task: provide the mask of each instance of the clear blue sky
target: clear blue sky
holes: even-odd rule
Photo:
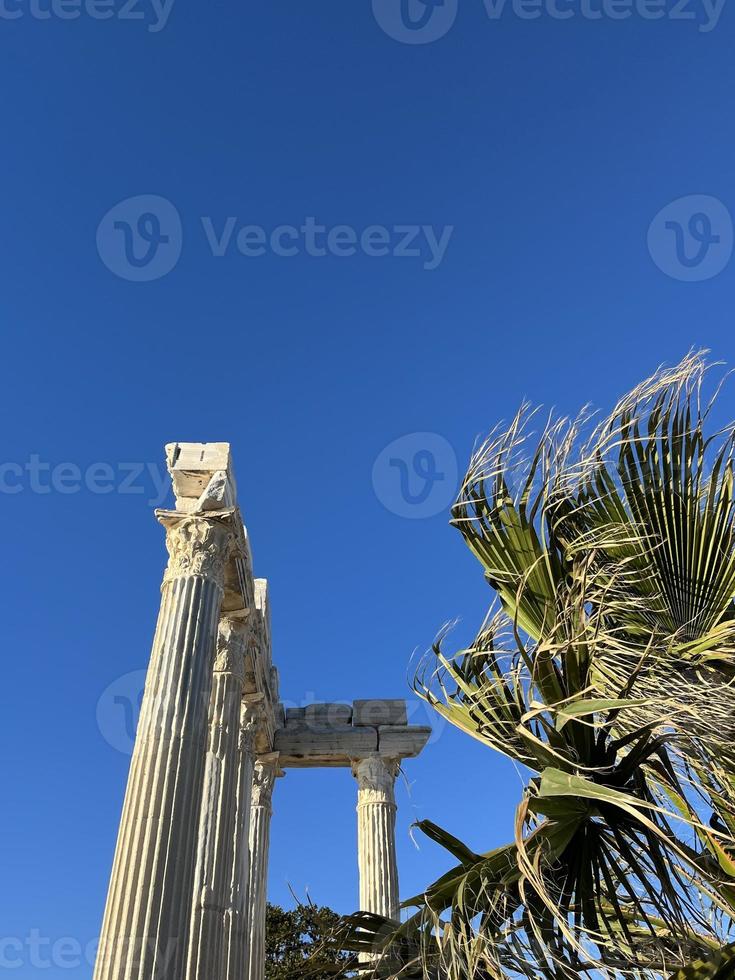
[[[92,969],[78,953],[98,933],[129,759],[110,742],[122,741],[108,685],[147,663],[166,551],[152,511],[157,493],[150,469],[122,493],[129,463],[161,470],[166,441],[231,441],[258,576],[270,579],[275,657],[288,702],[407,695],[408,662],[446,620],[461,616],[455,642],[468,641],[490,600],[480,572],[445,513],[404,516],[412,496],[399,498],[400,466],[374,462],[391,442],[410,433],[435,434],[398,445],[407,465],[431,463],[449,481],[454,453],[461,470],[476,437],[513,412],[523,396],[571,412],[588,400],[602,406],[662,361],[677,359],[694,344],[732,361],[734,281],[728,216],[735,211],[735,141],[732,128],[734,12],[726,7],[716,21],[690,0],[695,19],[649,18],[637,7],[626,20],[592,16],[570,0],[558,0],[573,16],[559,20],[547,3],[532,20],[509,7],[493,19],[480,0],[463,0],[451,30],[452,0],[425,29],[443,35],[426,44],[401,22],[398,2],[296,2],[175,2],[166,23],[140,0],[144,20],[123,19],[120,8],[62,7],[40,20],[46,0],[4,0],[0,22],[0,81],[4,92],[2,170],[3,488],[4,619],[0,937],[17,937],[23,949],[3,949],[17,977],[33,977],[51,951],[27,938],[70,939],[44,977],[89,978]],[[448,866],[442,851],[409,839],[410,821],[428,816],[481,850],[508,839],[522,782],[510,764],[462,735],[442,730],[400,788],[399,846],[403,891],[411,895]],[[290,773],[276,789],[270,896],[288,904],[290,888],[347,912],[356,907],[355,787],[348,772]],[[403,225],[453,230],[438,263],[423,231],[414,236],[420,255],[396,255]],[[273,249],[273,229],[305,226],[309,219],[333,232],[327,256],[287,230]],[[167,199],[130,203],[105,218],[118,203],[143,194]],[[707,197],[673,206],[648,229],[662,208],[690,194]],[[125,236],[140,232],[137,247],[125,253]],[[228,245],[222,238],[228,217],[236,218]],[[695,236],[676,253],[677,234]],[[147,261],[159,242],[160,265]]]

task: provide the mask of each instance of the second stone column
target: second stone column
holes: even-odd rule
[[[186,976],[187,980],[225,980],[226,952],[225,913],[229,903],[235,844],[239,726],[242,695],[245,673],[245,651],[247,628],[245,621],[226,618],[220,623],[210,711],[209,742],[205,766],[203,798],[199,830],[190,941]]]
[[[248,980],[263,980],[265,971],[265,936],[268,870],[273,787],[279,773],[278,754],[274,753],[259,758],[256,764],[253,783],[250,836],[250,848],[251,856],[248,903],[249,909]]]
[[[249,842],[252,812],[251,803],[254,768],[254,744],[261,707],[259,696],[246,697],[241,704],[236,792],[235,815],[233,827],[233,845],[228,887],[229,902],[224,918],[226,942],[226,953],[224,963],[226,980],[248,980],[248,903],[250,864]]]
[[[398,921],[400,916],[395,834],[396,810],[394,786],[399,767],[398,760],[384,758],[377,754],[372,754],[353,763],[353,771],[358,783],[358,852],[360,887],[360,909]]]

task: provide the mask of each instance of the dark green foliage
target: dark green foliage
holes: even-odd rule
[[[325,980],[349,974],[350,956],[334,948],[334,944],[326,945],[340,919],[337,914],[328,908],[309,903],[299,905],[291,910],[285,910],[279,906],[268,904],[266,915],[266,980]]]

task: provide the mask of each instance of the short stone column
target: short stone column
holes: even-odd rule
[[[220,623],[210,708],[209,741],[205,764],[204,782],[193,895],[193,903],[186,980],[226,980],[225,914],[229,905],[235,842],[238,747],[242,693],[245,676],[245,647],[248,628],[245,621],[226,618]]]
[[[396,808],[394,786],[399,767],[399,760],[384,758],[375,753],[353,762],[353,772],[358,782],[358,853],[360,888],[360,910],[380,915],[396,921],[400,918],[398,879],[395,836]]]
[[[261,710],[262,695],[245,696],[241,703],[237,770],[235,792],[236,797],[234,822],[231,829],[232,857],[228,880],[228,903],[223,922],[226,938],[226,950],[224,960],[224,977],[228,980],[247,980],[248,948],[248,899],[250,864],[249,845],[252,809],[251,804],[254,773],[254,742]]]
[[[256,763],[253,783],[250,838],[250,867],[248,903],[249,907],[249,963],[248,980],[263,980],[265,972],[265,938],[269,851],[272,810],[272,793],[276,778],[279,774],[278,753],[273,753],[259,758]]]
[[[162,587],[162,597],[121,820],[94,976],[95,980],[179,980],[185,973],[193,888],[215,644],[224,587],[224,567],[233,541],[225,516],[186,516],[165,512],[158,517],[166,527],[169,561]]]

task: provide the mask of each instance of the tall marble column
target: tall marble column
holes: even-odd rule
[[[225,980],[226,954],[225,914],[229,904],[235,845],[239,730],[243,687],[245,676],[245,649],[248,627],[245,621],[225,618],[220,623],[210,706],[209,741],[205,764],[204,785],[199,830],[186,980]]]
[[[232,545],[232,535],[223,516],[182,516],[165,513],[159,516],[166,529],[169,560],[162,587],[162,598],[123,809],[94,976],[98,980],[181,980],[185,969],[202,790],[215,643],[224,589],[224,567]]]
[[[376,753],[353,762],[353,772],[358,782],[358,851],[360,886],[360,909],[395,920],[400,919],[398,880],[395,837],[396,807],[394,786],[399,767],[399,760],[383,758]]]
[[[248,929],[249,933],[249,963],[248,980],[263,980],[265,971],[265,937],[268,870],[272,808],[272,793],[276,778],[279,774],[278,753],[272,753],[257,759],[253,781],[250,838],[250,853],[251,857],[248,895],[249,917]]]
[[[241,704],[236,794],[235,818],[231,829],[232,855],[228,883],[228,902],[223,921],[226,938],[226,947],[223,976],[228,980],[247,980],[248,948],[248,897],[250,866],[249,843],[251,820],[251,804],[254,773],[254,742],[261,709],[262,695],[245,696]]]

